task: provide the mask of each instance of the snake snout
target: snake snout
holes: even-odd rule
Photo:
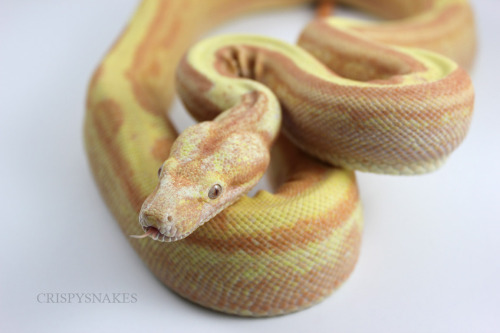
[[[171,215],[166,215],[161,217],[161,218],[146,211],[142,211],[140,215],[140,222],[142,227],[145,232],[149,234],[153,239],[161,241],[169,241],[176,240],[178,231],[174,224],[174,221]]]

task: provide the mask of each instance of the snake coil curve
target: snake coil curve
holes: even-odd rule
[[[368,23],[338,18],[315,20],[304,29],[296,46],[268,38],[247,35],[214,37],[187,48],[202,32],[220,22],[245,12],[309,2],[305,0],[210,0],[201,5],[196,0],[143,0],[132,20],[97,68],[89,85],[84,131],[87,153],[99,189],[125,234],[136,234],[142,228],[153,239],[130,242],[154,274],[171,289],[191,301],[219,311],[246,316],[269,316],[297,311],[321,301],[346,280],[354,268],[359,254],[363,221],[360,200],[353,170],[394,174],[412,174],[428,172],[438,168],[465,137],[471,120],[474,98],[473,86],[464,68],[471,68],[475,47],[475,31],[472,11],[466,0],[377,0],[347,0],[341,2],[392,20],[386,22]],[[201,122],[178,136],[166,113],[176,88],[188,111]],[[262,176],[270,163],[276,193],[261,191],[253,198],[244,195]]]

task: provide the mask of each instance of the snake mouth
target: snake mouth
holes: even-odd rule
[[[164,236],[160,231],[158,228],[151,226],[146,226],[148,227],[143,227],[143,229],[148,236],[155,240],[157,240],[160,236],[162,237]]]
[[[163,233],[157,228],[153,226],[142,226],[144,233],[143,235],[130,235],[130,237],[139,239],[149,237],[153,239],[154,240],[162,242],[171,242],[179,240],[189,235],[191,233],[186,233],[181,235],[169,236]]]
[[[139,222],[145,234],[139,235],[130,235],[130,237],[138,239],[147,238],[149,237],[154,240],[161,242],[172,242],[180,240],[190,235],[196,228],[181,233],[182,230],[176,224],[170,223],[166,223],[160,222],[157,218],[153,217],[149,217],[141,211],[139,218]]]

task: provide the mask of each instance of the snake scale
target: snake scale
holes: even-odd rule
[[[416,174],[437,169],[465,137],[473,113],[474,91],[466,70],[471,66],[475,49],[475,27],[470,5],[464,0],[348,0],[340,2],[391,20],[367,23],[349,19],[327,18],[314,20],[304,29],[296,45],[254,35],[218,36],[193,44],[208,28],[242,13],[309,2],[304,0],[143,0],[129,24],[95,71],[88,89],[84,134],[90,164],[101,193],[125,234],[144,233],[145,240],[130,240],[133,247],[158,279],[183,297],[211,309],[246,316],[271,316],[296,311],[320,302],[348,278],[358,258],[363,224],[359,195],[353,170],[394,174]],[[178,136],[166,113],[176,89],[188,110],[200,122]],[[259,191],[253,198],[245,195],[269,167],[275,192]]]

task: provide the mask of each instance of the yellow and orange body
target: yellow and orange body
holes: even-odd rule
[[[471,67],[475,44],[473,17],[468,3],[462,0],[408,1],[385,0],[379,1],[359,0],[341,1],[395,20],[385,23],[367,23],[334,18],[315,20],[303,31],[297,46],[258,36],[215,37],[188,48],[203,31],[233,16],[256,10],[309,2],[304,0],[214,0],[201,2],[196,0],[144,0],[128,25],[96,70],[89,86],[84,132],[88,156],[100,191],[125,234],[140,233],[139,214],[144,203],[143,220],[171,225],[156,228],[164,237],[168,232],[174,242],[158,242],[151,239],[130,241],[133,247],[156,276],[171,289],[187,299],[215,310],[246,316],[270,316],[299,310],[321,301],[346,280],[354,268],[360,249],[362,229],[361,204],[353,170],[398,174],[424,173],[436,169],[465,137],[471,118],[474,95],[470,80],[464,68]],[[182,135],[174,144],[177,134],[166,115],[176,86],[186,106],[198,120],[209,121]],[[274,194],[262,190],[253,199],[244,195],[263,173],[269,162],[269,150],[281,127],[288,140],[281,138],[270,163],[278,186]],[[202,196],[213,197],[213,183],[232,193],[217,204]],[[245,153],[243,147],[255,147],[256,154]],[[163,165],[159,181],[157,170]],[[211,211],[206,205],[218,206]]]

